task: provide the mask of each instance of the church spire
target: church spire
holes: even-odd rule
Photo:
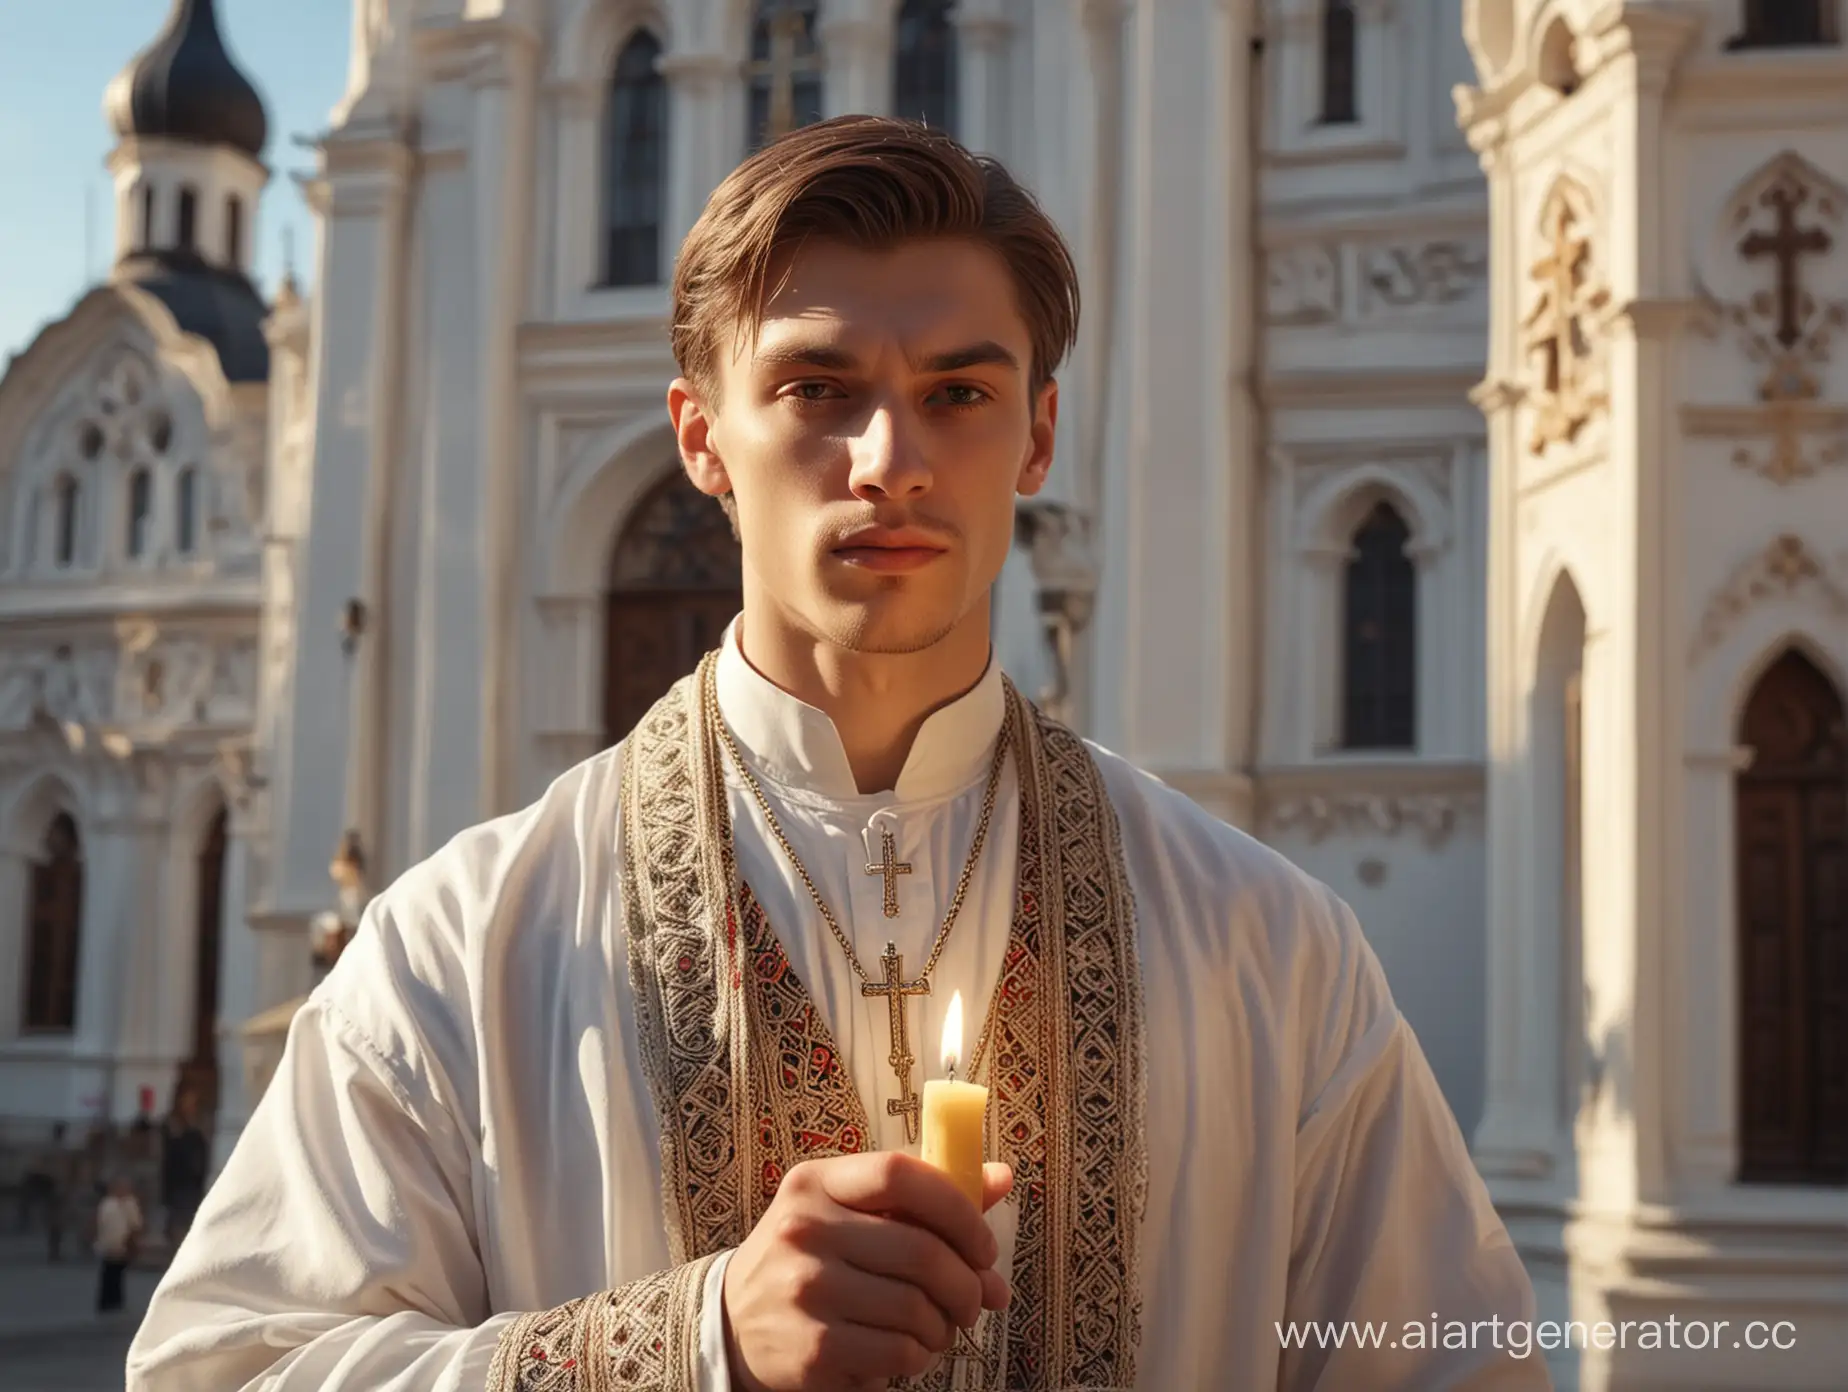
[[[168,21],[157,37],[122,70],[108,90],[104,106],[112,127],[123,140],[158,138],[210,146],[227,146],[258,159],[268,138],[267,114],[257,90],[231,57],[220,31],[214,0],[174,0]]]

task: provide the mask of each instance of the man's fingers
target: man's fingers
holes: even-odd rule
[[[1013,1186],[1013,1172],[1010,1166],[1004,1163],[990,1162],[983,1165],[983,1181],[984,1193],[982,1207],[984,1214],[1010,1194]]]
[[[949,1321],[971,1328],[981,1313],[982,1285],[975,1271],[937,1235],[904,1221],[844,1212],[833,1231],[832,1254],[860,1271],[903,1281],[922,1292]]]
[[[952,1247],[969,1266],[978,1270],[992,1266],[999,1255],[995,1238],[967,1198],[941,1172],[913,1157],[891,1152],[878,1152],[827,1164],[818,1171],[826,1192],[840,1205],[860,1212],[895,1216],[929,1229]]]
[[[830,1264],[826,1274],[814,1284],[812,1295],[816,1303],[812,1313],[823,1314],[831,1321],[844,1320],[853,1324],[910,1336],[930,1352],[941,1353],[952,1345],[955,1329],[947,1315],[917,1286],[906,1281],[869,1273],[845,1264]]]
[[[821,1360],[825,1366],[854,1381],[865,1380],[878,1388],[884,1381],[919,1375],[935,1361],[936,1355],[908,1335],[851,1323],[836,1323],[828,1326],[822,1333]]]

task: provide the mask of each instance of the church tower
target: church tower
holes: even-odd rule
[[[1488,1088],[1475,1152],[1553,1320],[1683,1322],[1679,1346],[1575,1344],[1552,1354],[1560,1387],[1823,1387],[1848,1365],[1841,1224],[1848,1173],[1848,554],[1848,361],[1839,344],[1848,316],[1848,70],[1838,0],[1690,0],[1608,5],[1561,0],[1465,0],[1465,24],[1479,85],[1457,91],[1460,119],[1489,176],[1493,279],[1488,373],[1477,394],[1490,435],[1489,607]]]
[[[252,263],[255,214],[268,174],[260,159],[267,136],[267,117],[259,94],[230,56],[220,33],[214,0],[175,0],[166,26],[114,79],[105,97],[105,112],[120,142],[108,161],[116,186],[116,260],[119,274],[133,275],[148,261],[247,277]]]

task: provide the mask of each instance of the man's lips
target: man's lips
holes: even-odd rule
[[[914,545],[895,546],[860,544],[836,548],[833,554],[847,563],[883,573],[895,573],[916,570],[930,563],[943,554],[942,547]]]

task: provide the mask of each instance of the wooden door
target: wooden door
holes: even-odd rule
[[[28,955],[22,1028],[28,1033],[69,1033],[74,1031],[84,886],[81,841],[73,818],[63,813],[54,818],[45,836],[42,857],[31,865],[28,898]]]
[[[1848,729],[1842,698],[1825,675],[1794,650],[1780,658],[1762,677],[1745,708],[1741,741],[1753,750],[1753,765],[1739,775],[1736,804],[1739,910],[1740,1179],[1746,1182],[1848,1184]]]
[[[725,626],[742,607],[741,556],[729,522],[716,502],[695,490],[677,467],[643,498],[613,550],[607,596],[604,689],[604,728],[606,745],[624,737],[676,680],[692,671],[703,655],[719,646]]]

